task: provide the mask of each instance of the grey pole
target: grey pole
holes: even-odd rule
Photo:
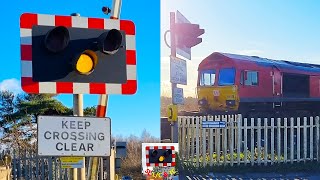
[[[76,116],[83,116],[83,94],[74,94],[73,97],[73,115]],[[85,180],[85,167],[83,168],[81,168],[79,179],[84,180]],[[77,180],[78,178],[78,173],[77,168],[73,168],[73,180]],[[83,160],[85,166],[85,157]]]
[[[174,12],[170,12],[170,30],[171,48],[171,57],[176,57],[176,46],[175,30],[175,14]],[[174,129],[175,121],[172,121],[171,124],[171,142],[174,143]],[[172,104],[174,104],[173,100],[174,94],[174,88],[176,88],[178,84],[172,83],[171,89],[172,93]]]

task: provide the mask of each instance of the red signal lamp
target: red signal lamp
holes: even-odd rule
[[[99,36],[98,41],[98,47],[100,50],[102,52],[106,54],[115,54],[119,49],[121,45],[123,37],[119,30],[113,29],[110,30],[110,31],[103,33]]]
[[[177,46],[185,46],[189,48],[193,47],[197,45],[202,42],[202,38],[198,38],[203,34],[204,34],[205,30],[200,28],[199,24],[181,23],[176,23],[174,28],[174,32],[177,37],[178,41],[176,42],[178,43]]]
[[[51,52],[55,53],[59,52],[63,50],[68,46],[70,39],[69,31],[66,27],[62,26],[58,26],[48,32],[45,37],[44,42],[45,47]]]

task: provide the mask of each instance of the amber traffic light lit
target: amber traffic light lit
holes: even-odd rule
[[[97,57],[96,53],[91,50],[86,50],[78,56],[75,60],[74,64],[74,68],[79,74],[88,75],[94,71],[95,66],[96,66],[98,61],[98,57]]]
[[[165,157],[164,156],[160,156],[159,158],[159,162],[163,162],[165,159]]]

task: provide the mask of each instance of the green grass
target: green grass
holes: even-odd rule
[[[238,157],[238,154],[236,153],[232,153],[234,154],[227,153],[225,157],[224,156],[222,153],[219,158],[220,159],[220,163],[223,163],[226,157],[226,161],[231,161],[231,156],[233,156],[233,161],[237,161]],[[207,154],[205,157],[201,156],[199,156],[199,161],[201,164],[204,160],[204,157],[207,164],[211,163],[210,162],[210,155]],[[280,157],[276,154],[274,154],[274,161],[278,161],[278,158],[280,158],[280,161],[282,161],[284,160],[284,156],[282,155],[280,155]],[[212,158],[213,163],[216,164],[218,160],[218,155],[215,153],[213,153]],[[245,159],[245,153],[241,152],[239,155],[240,161],[244,161]],[[252,155],[250,151],[248,149],[247,154],[247,161],[250,161]],[[263,151],[261,151],[260,156],[261,161],[263,161],[265,159],[265,155]],[[258,153],[254,153],[254,157],[253,155],[254,160],[257,160],[258,158]],[[267,154],[267,160],[271,160],[272,159],[271,154]],[[195,157],[190,161],[196,162],[196,157]]]
[[[217,155],[213,153],[213,166],[210,166],[210,157],[208,154],[205,159],[207,165],[203,167],[203,162],[204,158],[202,157],[199,158],[199,167],[196,167],[196,158],[194,158],[190,161],[181,161],[179,157],[175,159],[177,159],[177,168],[180,172],[183,171],[187,175],[200,174],[202,175],[214,172],[215,173],[228,173],[232,174],[247,173],[282,173],[284,174],[292,172],[320,172],[320,163],[315,161],[307,161],[306,163],[302,162],[293,162],[293,164],[290,162],[285,163],[283,162],[277,162],[277,155],[274,156],[274,162],[273,166],[269,161],[266,166],[263,161],[258,165],[256,161],[253,167],[249,161],[248,164],[241,163],[238,167],[237,160],[237,154],[234,152],[233,156],[235,164],[232,166],[228,163],[224,166],[224,156],[220,156],[220,165],[217,164]],[[227,161],[230,161],[231,157],[231,154],[227,154],[226,157]],[[244,155],[242,152],[240,155],[240,160],[244,160]],[[250,160],[251,155],[248,151],[248,160]],[[271,160],[271,154],[268,154],[268,160]],[[257,160],[257,155],[255,154],[253,159]],[[284,160],[283,154],[280,157],[281,160]],[[263,160],[264,156],[261,152],[262,156],[261,155],[261,160]]]

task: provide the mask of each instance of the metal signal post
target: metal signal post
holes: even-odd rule
[[[177,104],[184,104],[183,89],[181,88],[177,88],[177,84],[187,85],[187,64],[185,58],[191,60],[191,48],[197,45],[202,42],[202,38],[198,37],[204,33],[204,29],[200,29],[200,26],[197,24],[193,24],[178,11],[176,12],[170,12],[170,36],[171,44],[170,49],[171,47],[170,64],[170,77],[172,96],[172,104],[168,108],[168,119],[171,123],[171,141],[174,142],[174,126],[177,119]],[[183,57],[178,59],[177,54]]]
[[[76,116],[83,116],[83,94],[74,94],[73,97],[73,115]],[[82,167],[80,171],[80,175],[79,175],[81,180],[85,180],[85,167]],[[78,173],[77,168],[73,168],[73,180],[77,180],[78,178]],[[83,162],[85,162],[85,158],[83,158]],[[84,164],[85,166],[85,163]]]
[[[170,35],[171,43],[170,41],[171,47],[171,57],[176,57],[176,45],[175,28],[175,14],[174,12],[170,12]],[[175,121],[171,121],[171,142],[174,143],[174,129]],[[174,104],[173,100],[174,96],[174,89],[177,88],[177,84],[175,83],[171,83],[172,99],[172,104]]]
[[[96,112],[96,116],[99,117],[105,117],[107,114],[108,99],[108,95],[104,94],[100,94],[99,100]],[[90,180],[97,180],[99,161],[98,157],[91,157],[89,161],[89,171],[88,176]],[[111,10],[111,14],[110,18],[113,19],[119,19],[122,2],[122,0],[113,0],[113,4]],[[113,156],[110,156],[110,171],[109,178],[111,180],[115,179],[115,168],[114,163],[111,163],[114,159],[114,154],[113,152],[111,153]],[[104,178],[103,177],[103,160],[104,159],[100,158],[100,179]],[[113,151],[112,149],[110,150]]]

